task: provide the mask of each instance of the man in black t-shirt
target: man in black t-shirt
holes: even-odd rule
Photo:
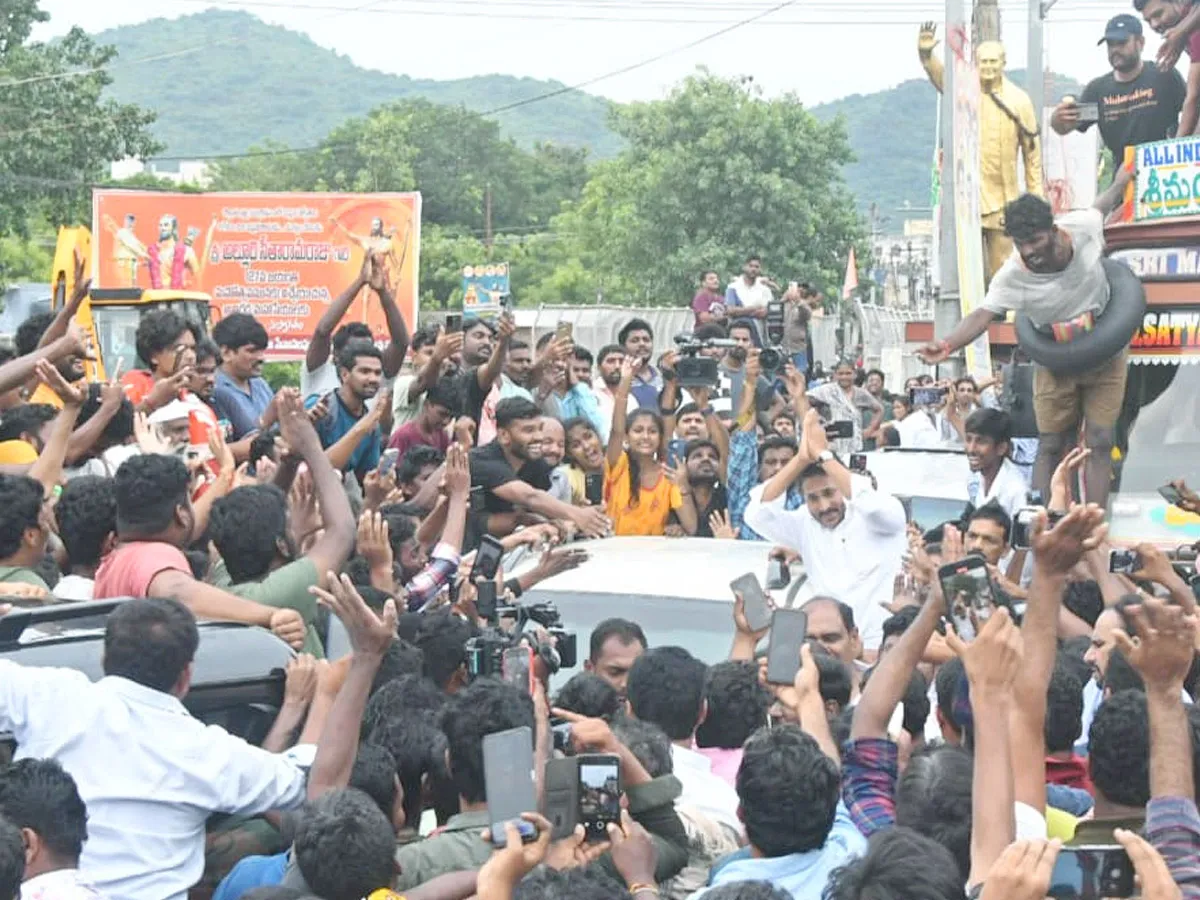
[[[484,415],[484,407],[501,373],[511,339],[515,329],[515,322],[509,314],[505,313],[493,324],[472,316],[463,321],[462,370],[453,377],[460,399],[462,414],[475,422],[477,442]]]
[[[552,467],[541,456],[541,411],[533,402],[518,397],[501,400],[496,407],[497,436],[494,441],[471,451],[469,457],[472,486],[482,488],[484,521],[477,521],[473,532],[504,536],[515,530],[518,507],[547,519],[572,522],[584,536],[602,536],[610,531],[610,523],[601,510],[593,507],[576,507],[562,502],[549,495]]]
[[[1142,61],[1144,39],[1141,21],[1133,15],[1123,14],[1113,17],[1108,23],[1101,44],[1105,43],[1112,72],[1089,82],[1078,99],[1066,99],[1052,112],[1051,125],[1058,134],[1066,135],[1075,129],[1086,130],[1093,122],[1080,117],[1080,104],[1098,104],[1100,138],[1112,152],[1118,167],[1123,159],[1126,147],[1166,139],[1175,135],[1187,91],[1185,83],[1177,70],[1162,71],[1156,64]]]

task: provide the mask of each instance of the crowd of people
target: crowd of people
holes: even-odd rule
[[[1039,500],[1031,499],[1030,465],[1046,443],[1045,429],[1017,438],[1004,384],[918,377],[892,395],[881,372],[838,361],[828,378],[812,358],[806,329],[821,300],[809,286],[777,287],[752,256],[726,293],[708,272],[694,303],[696,358],[711,358],[717,377],[699,385],[670,343],[635,316],[602,348],[581,347],[564,328],[525,342],[509,315],[409,329],[372,258],[321,319],[295,386],[273,390],[260,375],[268,333],[250,314],[227,315],[208,333],[168,307],[145,313],[136,329],[137,368],[97,384],[84,377],[92,347],[73,317],[88,288],[83,278],[62,311],[25,321],[0,369],[0,613],[123,597],[105,623],[101,680],[65,668],[23,666],[0,654],[0,728],[16,751],[0,769],[0,900],[238,898],[498,898],[703,897],[707,900],[1045,898],[1071,858],[1081,879],[1103,876],[1081,845],[1125,852],[1144,897],[1200,897],[1200,818],[1195,807],[1200,644],[1190,575],[1147,544],[1128,575],[1110,572],[1103,506],[1078,502],[1074,492],[1096,451],[1060,447]],[[511,605],[542,580],[587,563],[586,539],[616,535],[762,541],[763,559],[802,564],[811,591],[795,679],[773,683],[744,595],[733,597],[729,658],[704,662],[695,647],[653,646],[637,620],[607,619],[586,636],[583,669],[552,690],[543,652],[524,683],[480,669],[475,649],[514,624],[494,610],[498,593]],[[262,626],[295,649],[275,723],[257,745],[193,717],[184,705],[206,621]],[[620,759],[620,820],[562,837],[537,809],[504,823],[489,816],[486,739],[516,729],[529,736],[539,793],[554,757],[601,753]],[[856,458],[866,449],[892,445],[963,448],[971,471],[962,518],[917,526]],[[987,603],[946,604],[939,567],[981,557],[992,589]],[[364,290],[382,307],[391,337],[381,350],[364,324],[341,321]],[[481,548],[499,543],[504,558],[494,579],[474,574]],[[327,618],[340,620],[352,651],[327,660]],[[37,619],[20,640],[43,641],[64,627]],[[1179,505],[1198,512],[1200,498],[1180,483]],[[971,339],[970,320],[950,344]]]

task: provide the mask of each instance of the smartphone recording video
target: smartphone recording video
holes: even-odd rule
[[[578,820],[584,827],[589,841],[602,841],[607,839],[607,828],[610,823],[617,824],[620,820],[621,774],[620,758],[613,754],[583,754],[578,757],[579,813]]]
[[[979,629],[990,617],[995,608],[995,601],[986,562],[982,557],[971,556],[939,567],[938,574],[946,605],[946,614],[963,640],[973,640]]]

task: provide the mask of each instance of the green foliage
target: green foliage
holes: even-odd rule
[[[703,268],[716,268],[726,279],[739,271],[743,257],[752,251],[763,255],[765,270],[778,278],[834,283],[850,246],[863,235],[841,175],[841,166],[853,157],[841,122],[820,123],[791,95],[767,101],[756,88],[702,72],[684,81],[666,101],[634,104],[614,111],[613,126],[630,144],[617,160],[598,165],[579,203],[555,220],[555,228],[573,235],[583,267],[593,273],[595,287],[619,302],[680,303],[691,296]]]
[[[444,82],[409,78],[359,68],[348,58],[321,47],[304,35],[265,23],[246,12],[211,10],[172,19],[158,19],[101,33],[97,39],[116,46],[126,64],[113,71],[113,97],[158,110],[154,131],[172,156],[193,157],[242,152],[269,139],[290,147],[313,147],[350,117],[361,117],[378,106],[401,99],[423,98],[436,104],[482,111],[523,102],[563,87],[559,82],[494,75]],[[582,92],[570,92],[497,114],[504,135],[527,149],[543,141],[589,149],[598,156],[611,156],[620,149],[619,139],[605,126],[609,101]],[[164,49],[201,47],[197,52],[135,65],[136,60],[160,56]],[[402,41],[402,30],[379,35],[381,39]],[[395,17],[379,16],[381,25],[392,25]]]
[[[262,365],[262,376],[270,386],[273,391],[277,391],[284,387],[300,387],[300,361],[290,361],[288,362],[267,362]]]
[[[89,183],[106,177],[109,161],[132,155],[149,155],[161,149],[147,130],[154,115],[134,105],[124,105],[101,95],[111,79],[107,71],[95,71],[113,61],[115,49],[98,44],[77,27],[52,46],[28,42],[33,25],[48,19],[35,0],[8,0],[0,17],[0,93],[3,97],[4,128],[0,136],[0,234],[24,234],[30,217],[43,212],[54,222],[82,222],[90,219],[91,199]]]

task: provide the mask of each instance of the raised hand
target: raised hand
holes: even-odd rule
[[[926,21],[921,26],[918,39],[918,50],[923,55],[930,55],[939,42],[936,36],[936,24],[931,21]]]
[[[81,407],[87,396],[87,384],[82,382],[78,385],[74,385],[67,381],[55,366],[46,359],[39,359],[35,365],[35,374],[40,381],[56,393],[66,406],[73,407]]]
[[[357,551],[365,559],[372,570],[390,570],[393,564],[393,553],[390,542],[388,523],[379,512],[365,511],[359,519],[356,543]]]
[[[328,590],[317,587],[309,588],[311,592],[341,620],[347,631],[354,655],[381,657],[396,637],[397,612],[395,601],[389,598],[385,603],[382,618],[369,608],[347,576],[328,571],[327,576]]]
[[[1035,568],[1051,576],[1065,576],[1074,568],[1086,553],[1098,547],[1104,540],[1107,533],[1107,526],[1104,522],[1104,511],[1095,504],[1073,506],[1065,517],[1049,528],[1047,513],[1040,511],[1032,524],[1031,541]]]
[[[962,658],[972,692],[995,697],[1009,693],[1023,659],[1023,644],[1020,629],[1015,625],[1006,607],[999,607],[988,619],[973,642],[967,644],[957,635],[947,631],[946,641],[954,652]]]
[[[301,653],[291,660],[286,668],[284,704],[305,708],[312,700],[316,692],[318,677],[317,660],[309,654]]]
[[[714,538],[726,540],[735,540],[737,535],[731,523],[728,510],[720,509],[713,512],[709,518],[709,526]]]
[[[1197,617],[1180,607],[1155,598],[1145,597],[1140,605],[1127,607],[1126,614],[1135,627],[1132,635],[1122,629],[1115,629],[1114,638],[1117,646],[1128,661],[1142,676],[1148,686],[1161,687],[1175,695],[1181,690],[1193,660],[1197,629]]]

